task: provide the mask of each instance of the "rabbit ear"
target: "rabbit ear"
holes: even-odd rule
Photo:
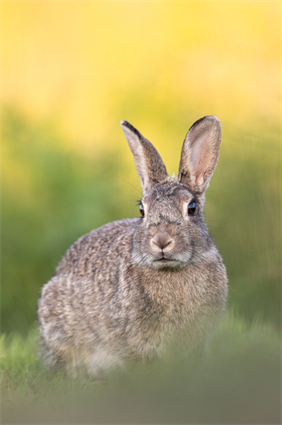
[[[221,125],[219,119],[213,116],[205,116],[194,123],[189,130],[186,136],[183,144],[179,169],[178,181],[189,189],[192,193],[200,195],[204,193],[208,186],[209,181],[216,167],[218,161],[220,148],[221,136]]]
[[[147,139],[143,137],[139,131],[126,121],[121,121],[121,126],[134,158],[136,167],[141,183],[142,189],[144,194],[151,190],[155,185],[166,180],[168,176],[165,165],[157,151],[151,143]]]

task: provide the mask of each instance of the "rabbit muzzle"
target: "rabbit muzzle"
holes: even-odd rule
[[[159,232],[150,240],[151,249],[155,252],[158,253],[164,253],[162,254],[168,253],[172,251],[174,246],[174,242],[173,238],[167,233]]]
[[[162,267],[166,266],[175,267],[177,261],[174,257],[174,253],[175,241],[173,237],[165,230],[161,228],[150,238],[150,245],[151,251],[153,255],[153,262],[155,267]]]

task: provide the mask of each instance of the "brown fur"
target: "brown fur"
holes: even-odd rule
[[[143,202],[145,213],[144,218],[119,221],[107,224],[78,239],[69,249],[58,265],[54,277],[44,286],[38,304],[38,316],[40,328],[41,352],[45,364],[50,367],[66,366],[68,370],[74,371],[79,367],[84,367],[89,374],[96,376],[101,371],[106,371],[116,366],[122,366],[134,359],[149,359],[164,352],[167,343],[178,335],[185,343],[188,349],[207,340],[225,307],[227,292],[227,276],[222,260],[208,233],[203,216],[204,192],[218,159],[220,139],[219,122],[215,117],[207,117],[199,121],[201,128],[197,133],[197,122],[192,126],[189,137],[185,139],[182,154],[178,182],[168,177],[160,156],[150,142],[128,123],[123,121],[122,126],[134,157],[144,192]],[[198,209],[195,215],[188,215],[187,208],[192,199]],[[189,163],[191,156],[197,164]]]

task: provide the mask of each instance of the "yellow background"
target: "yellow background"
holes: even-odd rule
[[[279,120],[279,97],[280,65],[279,61],[280,1],[188,1],[184,2],[168,1],[2,1],[2,95],[4,104],[15,104],[32,119],[44,116],[55,116],[63,131],[73,140],[75,149],[87,151],[101,147],[106,140],[114,140],[120,136],[119,121],[125,118],[143,131],[167,142],[176,135],[183,138],[183,134],[194,121],[204,115],[211,114],[217,115],[223,122],[230,122],[235,126],[248,127],[249,120],[264,120],[272,124]],[[187,124],[178,130],[177,126],[185,120]],[[182,121],[173,116],[182,115]],[[163,129],[163,122],[168,120],[167,125]]]

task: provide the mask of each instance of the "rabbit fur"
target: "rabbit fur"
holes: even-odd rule
[[[225,308],[227,293],[227,275],[222,259],[210,237],[204,221],[203,211],[205,191],[218,161],[221,137],[221,125],[217,117],[207,116],[195,122],[188,132],[183,143],[178,178],[169,177],[162,159],[151,143],[126,121],[122,121],[121,125],[135,161],[136,168],[140,178],[143,191],[140,210],[145,217],[112,222],[92,231],[78,239],[68,250],[58,265],[54,276],[43,288],[38,304],[38,316],[40,336],[40,352],[46,366],[52,368],[63,367],[72,372],[81,368],[94,377],[117,366],[123,367],[132,360],[142,360],[154,358],[163,352],[168,342],[178,335],[185,343],[188,349],[207,340]]]

